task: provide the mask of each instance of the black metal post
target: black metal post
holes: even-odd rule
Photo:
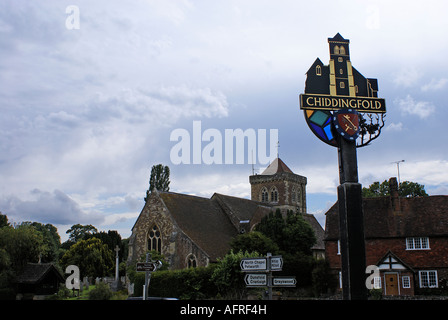
[[[338,153],[339,157],[340,183],[338,187],[339,218],[341,263],[342,285],[343,300],[363,300],[367,299],[367,292],[365,284],[366,274],[365,275],[366,263],[365,252],[364,229],[362,202],[362,188],[358,181],[356,146],[356,141],[348,141],[339,136],[339,144]]]

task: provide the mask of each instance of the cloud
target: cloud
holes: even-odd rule
[[[442,78],[437,80],[436,79],[432,79],[429,83],[422,86],[421,90],[425,92],[428,91],[436,91],[444,88],[447,83],[448,83],[448,79],[446,78]]]
[[[9,196],[0,198],[0,206],[2,213],[17,221],[36,221],[44,223],[59,224],[67,224],[86,223],[90,224],[101,223],[104,219],[101,214],[93,212],[84,212],[76,202],[63,192],[55,189],[52,193],[35,189],[30,192],[30,199],[22,200],[15,196]]]
[[[421,72],[420,72],[415,68],[411,67],[407,67],[402,69],[397,73],[395,75],[393,82],[397,85],[404,87],[410,87],[416,84],[417,82],[421,77]]]
[[[397,123],[392,123],[388,125],[385,129],[387,131],[402,131],[403,127],[403,123],[401,122]]]
[[[417,101],[413,99],[409,94],[403,99],[397,99],[394,101],[400,109],[404,114],[416,115],[423,119],[434,113],[435,107],[432,103],[425,101]]]

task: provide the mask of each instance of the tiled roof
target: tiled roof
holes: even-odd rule
[[[284,172],[293,173],[289,168],[280,158],[276,158],[262,173],[261,175],[273,175],[277,173]]]
[[[54,272],[57,276],[63,283],[64,279],[60,273],[54,266],[53,264],[49,263],[28,263],[25,267],[21,275],[19,275],[17,279],[17,283],[29,284],[33,284],[38,283],[43,280],[48,273]]]
[[[400,237],[423,236],[448,236],[448,196],[435,196],[404,198],[394,198],[386,195],[386,197],[370,198],[363,199],[364,228],[365,238],[379,238]],[[326,212],[326,219],[325,236],[326,240],[334,240],[339,238],[339,224],[338,201]]]
[[[169,192],[159,192],[161,198],[178,225],[186,235],[190,238],[214,260],[218,257],[224,256],[230,248],[229,243],[231,239],[237,235],[237,229],[235,229],[229,219],[222,210],[216,201],[211,199],[188,195]]]

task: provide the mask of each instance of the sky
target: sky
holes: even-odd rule
[[[366,77],[378,79],[378,96],[385,99],[387,111],[384,127],[379,138],[357,151],[359,182],[364,186],[398,175],[397,161],[406,160],[399,165],[400,179],[423,184],[429,195],[448,195],[448,141],[444,121],[448,114],[446,105],[448,85],[448,43],[446,39],[448,2],[442,1],[319,0],[315,1],[280,0],[128,0],[69,0],[2,0],[0,4],[0,210],[11,222],[34,221],[56,225],[63,241],[67,239],[66,231],[74,224],[92,224],[99,230],[116,230],[126,239],[143,206],[152,166],[160,163],[171,167],[170,191],[209,197],[216,192],[250,199],[249,175],[254,171],[261,173],[268,164],[258,161],[252,166],[248,153],[243,164],[174,163],[170,153],[180,140],[172,140],[173,131],[189,132],[191,152],[205,148],[209,142],[194,145],[194,123],[200,123],[201,130],[220,134],[224,140],[226,130],[265,130],[268,134],[274,130],[278,133],[278,155],[295,173],[307,177],[307,208],[324,227],[324,214],[337,200],[336,190],[339,183],[337,149],[322,142],[310,132],[297,98],[304,90],[305,74],[317,57],[326,65],[329,60],[328,39],[339,33],[350,42],[351,64]],[[271,142],[258,137],[270,151]]]

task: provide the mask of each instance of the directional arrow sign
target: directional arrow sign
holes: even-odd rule
[[[297,282],[295,278],[296,277],[274,277],[272,280],[272,284],[273,286],[284,287],[295,287]]]
[[[271,259],[271,270],[274,271],[280,271],[282,270],[283,262],[282,256],[273,256]]]
[[[156,267],[156,264],[151,262],[145,262],[143,263],[137,263],[136,270],[136,271],[141,272],[145,271],[144,272],[148,271],[150,272],[155,271]]]
[[[267,275],[262,273],[257,273],[255,274],[246,274],[245,278],[245,282],[248,287],[263,287],[267,286]]]
[[[241,260],[240,266],[242,271],[244,272],[251,271],[266,271],[267,269],[267,259],[265,258],[246,258]]]

